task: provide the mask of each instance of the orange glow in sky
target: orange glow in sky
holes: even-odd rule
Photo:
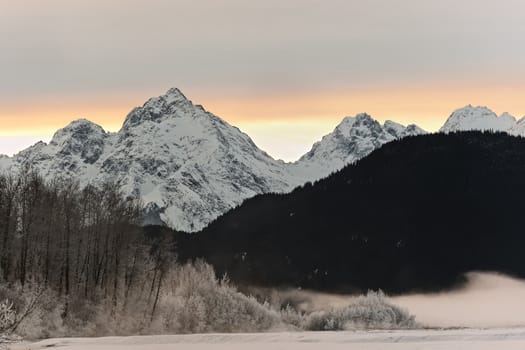
[[[426,88],[412,87],[371,89],[359,91],[310,94],[249,95],[237,92],[221,95],[196,91],[182,91],[196,104],[202,104],[208,110],[249,134],[260,147],[275,157],[291,161],[308,151],[312,144],[334,128],[346,116],[366,112],[382,123],[388,119],[405,124],[415,123],[428,131],[437,131],[452,111],[468,104],[487,106],[499,114],[506,111],[519,118],[525,113],[525,100],[521,95],[521,90],[514,86],[497,88],[481,86],[456,86]],[[56,130],[79,118],[86,118],[100,125],[107,131],[118,131],[126,116],[133,107],[141,105],[152,95],[161,95],[163,91],[154,92],[149,91],[143,95],[137,93],[127,96],[93,96],[88,99],[49,99],[25,104],[3,105],[0,109],[0,135],[4,141],[0,153],[13,153],[40,138],[47,142]],[[17,147],[16,138],[24,141]],[[8,139],[9,146],[5,145]]]
[[[192,100],[249,134],[260,147],[275,157],[292,161],[310,149],[312,143],[330,131],[346,116],[366,112],[381,122],[390,119],[404,124],[414,123],[429,131],[437,131],[452,111],[468,104],[487,106],[499,114],[506,111],[518,118],[525,114],[525,67],[524,63],[525,2],[518,0],[442,0],[438,1],[400,0],[349,1],[341,0],[267,0],[263,1],[227,0],[176,1],[158,0],[71,1],[67,0],[6,1],[0,9],[0,152],[11,154],[41,139],[49,140],[55,130],[82,116],[112,131],[118,130],[129,111],[172,87],[178,87]]]

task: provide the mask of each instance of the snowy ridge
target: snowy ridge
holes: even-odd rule
[[[520,120],[521,124],[520,127],[513,116],[506,112],[499,116],[491,110],[486,107],[469,105],[453,112],[442,127],[441,126],[440,132],[448,133],[449,132],[475,130],[486,131],[490,130],[508,132],[515,135],[524,135],[524,123]]]
[[[275,192],[287,192],[308,181],[317,180],[366,155],[387,142],[410,135],[423,134],[423,130],[414,125],[406,127],[388,120],[383,126],[366,114],[345,118],[331,134],[327,135],[296,163],[287,163],[274,159],[257,147],[248,135],[186,98],[179,89],[173,88],[163,95],[149,99],[143,106],[133,109],[126,118],[121,129],[115,133],[108,133],[101,127],[85,119],[77,120],[56,132],[49,144],[40,142],[19,153],[12,158],[0,158],[0,169],[18,169],[29,163],[47,179],[72,177],[78,180],[83,187],[88,184],[99,185],[106,181],[116,181],[121,184],[124,194],[141,198],[146,206],[146,224],[167,224],[176,229],[193,232],[201,229],[217,217],[256,194]]]
[[[301,174],[307,174],[313,181],[327,176],[331,173],[342,168],[346,165],[364,157],[379,147],[388,142],[408,136],[421,135],[427,132],[413,124],[406,127],[393,121],[386,121],[383,126],[366,113],[362,113],[354,117],[347,117],[337,126],[333,132],[323,137],[322,140],[314,144],[311,150],[300,158],[297,162],[291,165],[292,169]]]

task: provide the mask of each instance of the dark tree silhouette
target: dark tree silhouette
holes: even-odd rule
[[[204,258],[214,266],[219,274],[227,273],[237,283],[268,285],[282,285],[340,291],[382,289],[388,292],[443,289],[460,282],[463,273],[472,270],[495,270],[525,277],[525,259],[522,252],[525,241],[523,214],[525,210],[525,139],[498,133],[465,132],[452,134],[435,134],[407,138],[387,144],[360,161],[312,185],[308,184],[286,195],[270,194],[257,196],[221,217],[201,232],[189,235],[178,233],[178,252],[181,259]]]

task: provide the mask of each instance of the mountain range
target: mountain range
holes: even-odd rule
[[[369,154],[386,143],[408,136],[420,135],[427,133],[416,125],[405,126],[389,120],[381,124],[365,113],[346,118],[329,134],[313,145],[312,149],[295,162],[289,163],[274,159],[255,145],[248,135],[186,98],[179,89],[172,88],[164,95],[152,98],[129,113],[119,132],[106,132],[102,127],[84,119],[77,120],[56,132],[49,144],[40,142],[11,157],[0,157],[0,170],[16,170],[30,164],[47,179],[74,177],[83,186],[88,184],[99,185],[107,181],[118,181],[125,195],[141,198],[146,206],[145,224],[165,224],[178,230],[190,232],[199,231],[219,216],[242,203],[246,199],[262,193],[286,193],[303,184],[319,180]],[[440,131],[446,132],[477,129],[503,130],[513,134],[525,135],[525,123],[505,114],[499,117],[485,107],[468,106],[454,112]]]

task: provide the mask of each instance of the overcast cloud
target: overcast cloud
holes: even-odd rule
[[[471,78],[487,77],[487,81],[507,77],[511,79],[525,78],[524,54],[525,20],[525,2],[516,0],[465,0],[461,1],[383,0],[352,1],[346,0],[269,0],[265,1],[227,0],[192,1],[176,0],[94,0],[88,1],[48,0],[2,1],[0,9],[0,99],[4,101],[45,94],[79,94],[117,90],[164,89],[173,85],[210,90],[216,89],[249,90],[271,93],[290,90],[351,89],[378,84],[402,84],[408,81],[450,79],[459,81]]]

